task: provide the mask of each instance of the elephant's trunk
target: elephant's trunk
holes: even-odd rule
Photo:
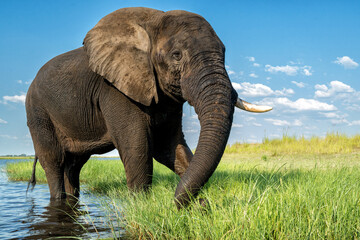
[[[201,86],[196,86],[187,92],[187,99],[191,105],[193,105],[200,121],[201,129],[200,135],[196,151],[188,168],[182,177],[177,187],[175,195],[177,208],[180,208],[187,205],[191,197],[196,197],[201,187],[203,187],[215,170],[222,156],[227,143],[232,123],[234,107],[237,97],[236,91],[234,91],[224,68],[217,68],[217,71],[210,74],[202,74],[201,80],[196,82]]]

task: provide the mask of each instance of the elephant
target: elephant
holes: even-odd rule
[[[51,200],[66,199],[70,196],[79,196],[79,176],[82,167],[93,154],[102,154],[117,148],[125,170],[127,185],[130,190],[148,190],[152,183],[153,159],[164,165],[181,177],[175,192],[175,204],[178,209],[188,206],[214,172],[224,152],[232,125],[234,106],[253,112],[265,112],[271,110],[270,107],[251,104],[238,98],[225,68],[225,47],[208,22],[201,16],[190,12],[178,10],[165,12],[148,8],[137,7],[119,9],[102,18],[85,36],[83,46],[55,57],[45,64],[39,71],[30,86],[26,98],[27,123],[32,138],[35,151],[35,157],[33,173],[29,184],[35,185],[35,167],[38,160],[45,171],[49,187]],[[194,155],[186,143],[182,129],[183,104],[187,101],[196,111],[201,127],[199,139]]]

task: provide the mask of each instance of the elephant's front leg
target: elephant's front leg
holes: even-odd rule
[[[119,147],[119,151],[120,157],[124,165],[126,175],[127,183],[128,188],[132,190],[147,190],[151,186],[152,182],[153,166],[152,157],[150,153],[150,145],[149,145],[146,137],[142,139],[136,139],[136,137],[132,137],[133,139],[129,145]]]
[[[131,190],[144,189],[148,189],[152,182],[153,164],[151,151],[152,147],[151,140],[151,135],[149,116],[144,111],[142,106],[130,100],[114,88],[108,88],[108,93],[102,97],[105,97],[101,102],[101,106],[109,136],[110,136],[114,145],[119,152],[120,157],[124,165],[127,181],[127,185]]]
[[[131,122],[131,124],[119,130],[115,138],[115,145],[119,152],[120,157],[124,165],[126,175],[127,183],[128,188],[132,190],[146,190],[152,185],[153,163],[151,151],[151,141],[150,143],[151,136],[149,127],[140,118],[139,116]]]
[[[146,190],[152,185],[153,164],[152,160],[150,138],[149,133],[144,126],[140,126],[135,123],[135,124],[124,129],[122,129],[121,134],[116,137],[115,145],[119,152],[120,157],[123,163],[126,175],[127,183],[128,188],[132,190]]]

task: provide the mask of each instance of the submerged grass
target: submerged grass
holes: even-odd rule
[[[234,152],[228,149],[214,174],[201,192],[199,197],[206,198],[211,206],[206,209],[200,207],[196,202],[188,209],[177,211],[174,202],[174,194],[179,178],[169,170],[158,163],[154,163],[153,188],[147,193],[132,193],[127,190],[125,175],[122,164],[115,160],[100,161],[91,159],[84,167],[81,173],[81,179],[88,191],[98,194],[110,196],[109,200],[102,205],[117,216],[115,220],[126,229],[126,236],[130,239],[292,239],[360,239],[360,153],[355,150],[360,144],[354,147],[357,139],[344,139],[339,135],[337,140],[352,146],[343,146],[340,154],[334,151],[335,147],[325,147],[326,144],[321,141],[317,143],[321,151],[292,151],[288,154],[279,151],[272,155],[274,149],[263,151],[268,146],[293,146],[302,145],[303,139],[279,140],[280,144],[273,142],[265,143],[253,151],[238,150]],[[23,162],[6,166],[11,179],[27,180],[31,175],[32,162]],[[38,164],[38,179],[45,181],[45,175]],[[330,137],[321,140],[331,144]],[[305,144],[315,140],[310,139]],[[354,150],[347,152],[350,147]],[[323,149],[329,149],[328,153]]]

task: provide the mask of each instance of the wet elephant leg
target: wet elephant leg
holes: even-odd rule
[[[50,198],[51,200],[62,199],[66,198],[64,184],[64,168],[62,163],[63,155],[60,153],[51,152],[47,151],[47,152],[39,154],[38,153],[39,161],[45,172],[49,188],[50,194]]]
[[[64,174],[65,192],[66,192],[68,199],[69,197],[73,197],[78,198],[80,193],[80,172],[84,164],[86,163],[90,156],[88,155],[82,155],[80,156],[67,153],[65,157],[64,164]]]
[[[38,111],[38,115],[35,118],[28,122],[30,131],[34,144],[35,152],[39,159],[39,161],[45,172],[50,192],[50,197],[53,201],[53,199],[62,199],[66,197],[65,193],[64,182],[64,155],[60,144],[58,141],[53,124],[49,118],[46,114],[41,114],[41,111]]]

